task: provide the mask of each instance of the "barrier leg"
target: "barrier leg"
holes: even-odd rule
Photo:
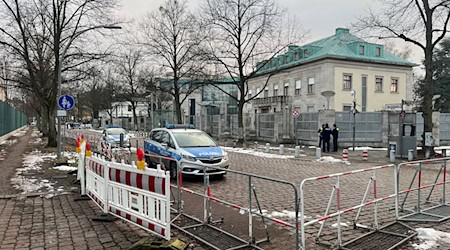
[[[204,223],[210,223],[211,221],[211,207],[210,198],[209,198],[211,194],[210,193],[210,187],[209,178],[209,174],[207,174],[207,167],[205,167],[204,178],[204,195],[205,193],[204,202]]]
[[[333,199],[336,190],[336,186],[333,186],[330,196],[325,213],[323,217],[326,217],[329,213]],[[318,242],[320,238],[320,236],[322,232],[326,222],[326,220],[324,220],[323,223],[321,223],[316,239],[316,242]],[[304,220],[303,213],[304,212],[302,209],[302,220]],[[304,225],[302,225],[302,233],[304,229]],[[304,240],[302,235],[302,241]]]
[[[404,210],[404,206],[406,202],[408,196],[410,192],[407,192],[405,195],[405,197],[400,207],[401,212],[402,211]],[[418,173],[418,169],[416,169],[415,173],[412,180],[411,181],[411,182],[408,189],[410,190],[412,187],[416,177]],[[399,179],[399,174],[398,177]]]
[[[257,196],[256,190],[254,185],[252,183],[252,190],[255,197],[255,200],[260,214],[262,214],[262,210],[258,199]],[[264,216],[260,216],[261,219],[263,223],[265,228],[266,238],[267,241],[270,241],[270,239],[267,224],[266,224]],[[298,214],[298,211],[297,212]]]
[[[428,195],[426,199],[427,204],[429,201],[430,203],[431,196],[433,192],[437,182],[443,169],[444,165],[442,165],[439,170],[439,172],[436,177],[434,181],[434,185],[432,186]]]
[[[421,164],[420,162],[418,169],[419,169],[418,176],[418,183],[417,198],[418,202],[417,203],[417,207],[416,211],[419,212],[421,211],[420,205],[421,199],[421,183],[422,175],[421,168]]]
[[[253,229],[252,212],[252,181],[251,176],[248,176],[249,198],[249,211],[248,215],[249,217],[248,221],[249,225],[248,224],[249,236],[249,243],[254,244],[255,240],[253,236]]]
[[[341,177],[337,176],[336,187],[336,198],[337,212],[340,212],[340,178]],[[337,224],[338,238],[338,247],[340,248],[342,245],[341,228],[341,213],[339,213],[338,216],[337,220],[338,226]]]
[[[360,203],[361,205],[364,204],[369,193],[370,187],[372,183],[373,179],[373,177],[372,176],[369,180],[369,182],[366,188],[363,198]],[[358,209],[354,222],[354,227],[356,230],[356,225],[358,220],[363,207],[362,206]]]
[[[378,213],[377,205],[378,201],[377,200],[377,196],[376,175],[376,171],[374,168],[373,173],[373,177],[372,175],[373,183],[373,196],[375,201],[374,204],[374,228],[377,229],[378,229],[378,222],[377,211]]]
[[[442,200],[441,202],[443,205],[446,204],[446,172],[447,160],[445,160],[444,164],[443,173],[444,171],[443,176],[443,187]]]

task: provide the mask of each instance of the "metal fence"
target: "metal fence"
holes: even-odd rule
[[[358,142],[382,142],[382,138],[383,116],[381,112],[372,112],[358,113],[354,116],[352,112],[336,112],[336,124],[340,129],[339,136],[339,140],[343,142],[347,142],[352,141],[353,137],[353,126],[355,126],[355,140]]]
[[[319,113],[315,112],[316,113],[301,113],[299,117],[296,120],[296,136],[301,140],[318,140],[318,134],[317,132],[319,128]]]
[[[265,138],[273,138],[275,133],[275,114],[273,113],[269,114],[259,114],[259,136]]]
[[[0,101],[0,136],[2,136],[10,132],[23,126],[28,122],[27,118],[25,114],[17,110],[9,104],[2,101]]]
[[[440,115],[440,119],[439,134],[440,140],[450,140],[450,114],[448,113],[441,113]]]

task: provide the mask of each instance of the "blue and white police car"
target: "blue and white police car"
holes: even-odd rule
[[[112,145],[114,147],[119,147],[120,145],[120,139],[122,133],[123,139],[123,147],[129,147],[131,146],[130,141],[130,136],[126,130],[120,127],[114,126],[110,126],[103,131],[102,136],[102,140],[107,143]]]
[[[147,164],[154,165],[161,163],[161,158],[154,157],[154,155],[176,159],[180,164],[183,175],[188,175],[199,176],[204,175],[205,167],[228,168],[229,164],[228,154],[222,149],[218,145],[208,134],[201,130],[195,129],[194,125],[174,125],[170,124],[165,128],[158,128],[154,129],[150,132],[149,137],[145,142],[144,148],[146,155]],[[162,161],[164,165],[168,164],[170,168],[170,173],[172,178],[176,177],[177,165],[175,161]],[[207,174],[222,176],[227,172],[219,169],[207,169]]]

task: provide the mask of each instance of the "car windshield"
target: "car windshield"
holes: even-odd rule
[[[201,131],[183,131],[181,132],[173,132],[175,139],[178,144],[178,146],[182,148],[191,147],[216,147],[217,145],[214,140],[213,140],[205,133]]]
[[[127,133],[124,129],[120,128],[114,128],[112,129],[108,129],[107,132],[109,135],[114,135],[127,134]]]

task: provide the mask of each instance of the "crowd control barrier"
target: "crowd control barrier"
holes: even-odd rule
[[[206,167],[204,171],[203,184],[202,190],[195,190],[187,188],[183,186],[183,175],[181,171],[183,167],[183,163],[177,165],[178,169],[177,181],[177,185],[171,185],[179,191],[179,197],[182,197],[183,192],[198,196],[203,199],[203,218],[198,220],[198,224],[194,225],[190,225],[186,228],[191,228],[197,226],[207,226],[239,240],[242,242],[242,245],[232,249],[240,249],[250,245],[255,249],[261,249],[256,245],[271,240],[267,226],[267,222],[269,221],[295,230],[296,245],[291,248],[298,249],[299,243],[299,230],[297,221],[299,216],[298,197],[297,185],[286,181],[264,176],[234,170],[215,167]],[[275,184],[283,186],[283,192],[288,193],[289,190],[293,195],[290,205],[294,210],[295,214],[295,219],[291,222],[282,220],[269,216],[262,212],[264,208],[257,191],[258,188],[256,184],[258,181],[267,183],[269,186]],[[224,171],[228,176],[233,173],[233,178],[238,177],[247,182],[241,186],[246,186],[248,196],[247,200],[248,204],[239,204],[219,198],[213,195],[214,191],[211,185],[211,170],[218,171]],[[211,202],[218,203],[237,210],[241,214],[247,214],[248,218],[247,222],[248,226],[248,239],[241,239],[231,233],[214,226],[217,222],[221,222],[221,220],[214,221],[213,218],[214,211]],[[259,217],[265,228],[265,237],[257,241],[254,233],[255,216]],[[196,238],[214,249],[220,249],[210,242],[204,241],[196,235],[180,226],[173,225],[178,229]],[[180,216],[184,215],[193,218],[186,214],[182,207],[179,211],[179,214],[173,220]],[[191,201],[182,198],[181,204],[184,204]]]
[[[302,249],[306,249],[306,228],[310,226],[320,224],[319,228],[317,232],[316,243],[320,243],[339,247],[343,247],[342,232],[342,225],[344,224],[341,217],[345,214],[352,212],[356,214],[352,222],[354,227],[358,227],[375,230],[379,229],[378,220],[379,215],[378,208],[379,203],[391,198],[396,198],[395,190],[382,190],[383,195],[380,195],[380,188],[377,184],[377,173],[383,170],[388,171],[387,174],[393,177],[385,182],[396,182],[396,166],[391,164],[379,166],[339,173],[308,178],[303,180],[300,185],[300,212],[302,216],[300,216],[301,242]],[[332,189],[323,216],[307,221],[304,220],[308,210],[306,205],[315,205],[307,202],[314,203],[314,193],[317,192],[322,193],[327,186]],[[324,228],[327,221],[336,217],[337,224],[335,224],[337,237],[337,241],[334,245],[325,241],[321,241],[321,236]],[[361,215],[362,209],[368,206],[373,206],[373,219],[371,225],[365,225],[359,222]],[[307,184],[313,184],[313,187],[320,188],[320,190],[314,190],[315,192],[311,192],[305,189]],[[342,191],[347,191],[348,199],[342,199],[343,195]],[[367,181],[365,190],[363,189],[365,177]],[[304,200],[308,194],[311,200]],[[362,190],[355,189],[355,185],[360,187]],[[335,204],[335,210],[332,209],[332,204]],[[354,198],[361,195],[361,199]],[[343,179],[348,176],[350,179]],[[317,207],[313,209],[317,212]],[[352,178],[353,174],[357,176]],[[360,190],[361,194],[357,194]],[[349,187],[345,185],[352,185]]]
[[[440,222],[450,218],[450,205],[447,201],[447,185],[449,182],[447,179],[447,174],[450,158],[439,158],[434,159],[410,162],[399,164],[397,169],[398,185],[396,188],[397,195],[400,197],[399,201],[396,205],[396,216],[398,220],[403,221],[430,222]],[[405,188],[399,185],[403,182],[408,186]],[[405,215],[400,216],[399,212],[409,212]]]
[[[79,174],[81,181],[81,195],[86,194],[100,207],[105,214],[110,214],[123,220],[129,222],[170,241],[170,177],[169,173],[161,169],[158,164],[157,169],[152,169],[146,168],[142,170],[137,169],[134,163],[130,164],[120,163],[112,161],[108,161],[102,156],[95,154],[89,157],[84,150],[81,150],[79,157]],[[85,147],[82,142],[81,149]]]

